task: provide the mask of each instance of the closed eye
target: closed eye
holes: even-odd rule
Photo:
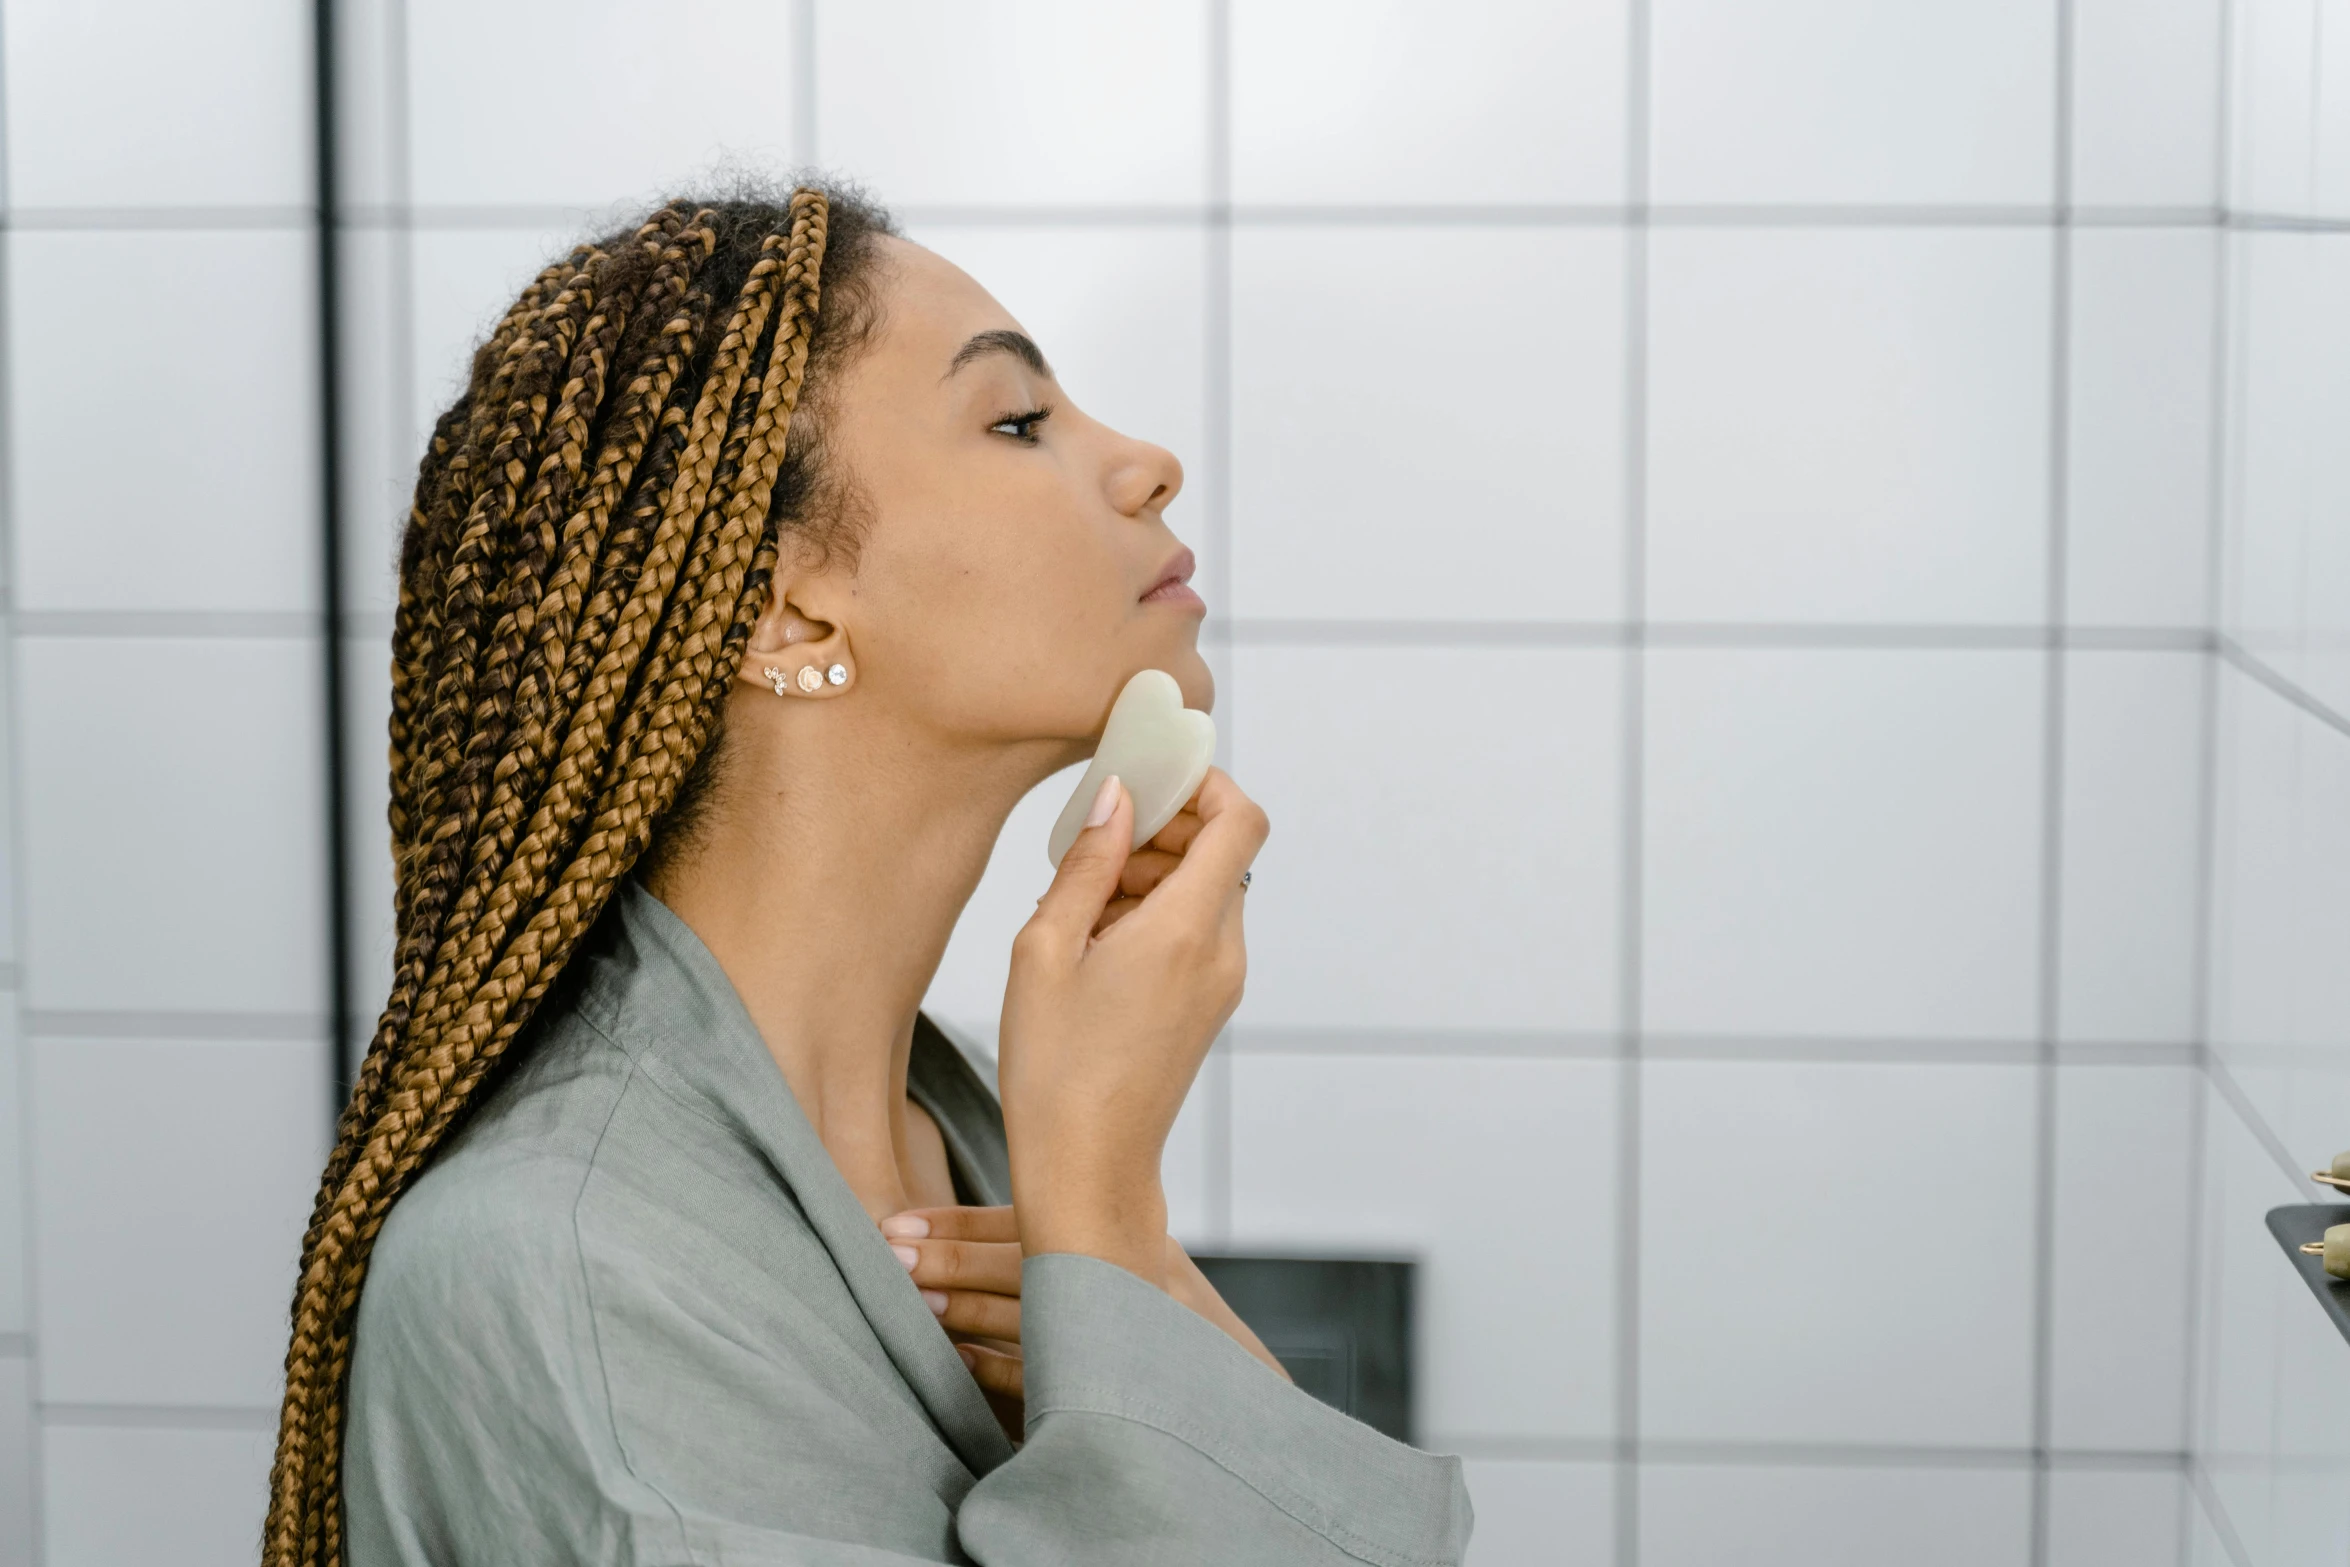
[[[1036,431],[1050,416],[1051,409],[1034,409],[1025,412],[1008,415],[1000,419],[989,427],[990,433],[1004,432],[1025,444],[1035,445],[1038,439]]]

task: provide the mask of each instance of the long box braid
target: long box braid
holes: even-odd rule
[[[784,200],[670,201],[633,229],[577,248],[533,279],[474,355],[468,387],[431,433],[403,540],[393,641],[389,816],[396,872],[394,982],[339,1126],[303,1243],[263,1547],[263,1567],[340,1567],[343,1557],[341,1463],[353,1330],[372,1245],[394,1202],[473,1102],[712,747],[733,669],[764,602],[786,526],[811,549],[849,543],[811,424],[821,387],[795,427],[804,388],[871,329],[873,303],[861,267],[890,220],[855,192],[802,186]],[[829,249],[834,303],[819,327],[818,300]]]

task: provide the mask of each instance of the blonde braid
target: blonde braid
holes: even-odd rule
[[[477,356],[469,396],[436,426],[404,554],[400,628],[395,634],[394,823],[400,875],[400,956],[393,991],[342,1126],[302,1261],[263,1554],[270,1567],[340,1563],[343,1405],[359,1301],[374,1240],[398,1197],[467,1110],[652,835],[711,736],[776,559],[778,483],[811,355],[834,201],[803,187],[782,211],[665,207],[625,242],[583,249],[542,275]],[[705,364],[695,344],[722,304],[699,278],[719,246],[717,227],[768,224]],[[889,231],[885,216],[852,208],[860,238]]]

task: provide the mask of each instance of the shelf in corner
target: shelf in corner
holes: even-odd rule
[[[2327,1227],[2350,1222],[2350,1205],[2342,1204],[2290,1205],[2269,1210],[2265,1222],[2283,1249],[2289,1262],[2298,1270],[2338,1330],[2350,1340],[2350,1280],[2336,1280],[2324,1272],[2320,1257],[2299,1251],[2303,1243],[2322,1242]]]

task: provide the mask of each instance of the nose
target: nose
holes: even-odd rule
[[[1161,513],[1180,491],[1184,477],[1182,465],[1172,452],[1150,443],[1119,436],[1106,477],[1108,499],[1120,514],[1140,518],[1145,512]]]

